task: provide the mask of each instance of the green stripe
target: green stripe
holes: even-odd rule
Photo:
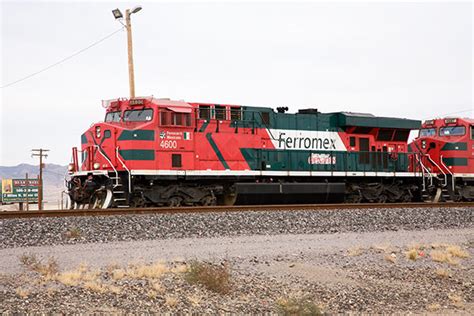
[[[87,137],[85,133],[81,135],[81,144],[86,144],[87,142]]]
[[[443,157],[443,162],[448,166],[466,166],[468,165],[468,161],[467,158],[447,158]]]
[[[224,167],[226,169],[230,169],[229,165],[228,165],[219,149],[216,144],[212,138],[212,134],[207,132],[206,137],[208,140],[215,153]]]
[[[119,154],[123,157],[124,160],[155,160],[155,151],[153,150],[119,150]]]
[[[199,132],[204,132],[206,129],[209,123],[209,120],[206,120],[203,124],[199,130]]]
[[[118,139],[119,141],[132,140],[139,140],[152,141],[155,139],[154,134],[154,130],[124,130],[121,134]]]
[[[463,142],[454,142],[452,143],[446,143],[441,149],[442,151],[453,150],[458,150],[462,151],[463,150],[467,150],[467,143]]]

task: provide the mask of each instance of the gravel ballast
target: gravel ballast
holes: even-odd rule
[[[474,210],[470,208],[379,209],[208,213],[17,219],[0,220],[0,314],[36,313],[127,314],[146,313],[249,314],[292,314],[305,313],[303,308],[335,314],[474,314]],[[190,282],[186,275],[194,262],[210,262],[219,267],[228,267],[230,288],[229,293],[215,293],[203,284]],[[160,262],[167,267],[166,271],[149,269]]]
[[[0,221],[0,248],[82,243],[124,241],[156,239],[253,235],[296,234],[384,231],[456,228],[468,228],[474,226],[474,209],[469,207],[457,208],[440,208],[418,208],[335,210],[293,211],[267,212],[263,211],[253,212],[204,213],[194,214],[187,213],[177,214],[131,215],[112,216],[12,219]]]

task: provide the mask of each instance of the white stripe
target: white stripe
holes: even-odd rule
[[[454,173],[454,175],[453,173],[454,177],[474,177],[474,173]]]
[[[305,177],[309,176],[320,177],[325,176],[354,177],[358,176],[375,177],[420,177],[423,175],[418,172],[373,172],[335,171],[334,172],[328,171],[267,171],[245,170],[238,170],[234,171],[230,170],[132,170],[131,175],[160,175],[164,176],[168,175],[197,176],[287,176],[294,177],[298,176]]]
[[[114,172],[111,170],[110,171],[104,170],[95,170],[91,171],[80,171],[72,173],[71,177],[72,176],[82,176],[90,174],[97,175],[103,175],[108,176],[109,171],[110,172]]]

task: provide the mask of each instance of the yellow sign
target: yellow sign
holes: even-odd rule
[[[2,179],[2,193],[6,194],[7,193],[12,193],[13,191],[13,186],[12,179]]]

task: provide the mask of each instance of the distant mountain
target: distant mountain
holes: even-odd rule
[[[29,178],[36,178],[39,173],[39,165],[20,164],[16,166],[0,166],[0,179],[11,178],[19,178],[24,179],[27,172]],[[67,166],[63,166],[55,164],[45,164],[45,168],[43,170],[43,179],[45,187],[63,187],[64,183],[64,177],[67,172]]]
[[[65,190],[64,181],[64,177],[67,171],[67,166],[63,166],[55,164],[45,164],[45,168],[43,169],[44,197],[44,207],[47,209],[52,209],[60,207],[63,196],[61,192]],[[28,173],[28,178],[36,178],[39,173],[39,165],[22,164],[15,166],[0,166],[0,179],[18,178],[23,179],[25,178],[25,174]],[[18,209],[18,204],[12,204],[10,205],[3,205],[1,209],[12,209],[10,210]],[[36,209],[33,204],[30,209]]]

